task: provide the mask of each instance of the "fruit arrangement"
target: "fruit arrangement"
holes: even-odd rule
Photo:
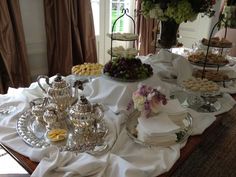
[[[140,59],[136,58],[116,58],[112,60],[105,64],[104,69],[103,71],[105,75],[115,78],[116,78],[126,81],[124,80],[136,81],[134,80],[144,79],[149,77],[153,74],[153,70],[151,66],[148,64],[143,64]]]
[[[104,66],[98,63],[83,63],[85,64],[77,65],[73,66],[72,69],[72,74],[77,74],[83,76],[94,76],[101,75],[102,69],[103,67]]]

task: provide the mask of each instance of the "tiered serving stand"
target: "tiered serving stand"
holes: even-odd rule
[[[135,23],[134,19],[128,14],[129,12],[129,10],[127,9],[122,9],[122,15],[119,16],[114,22],[112,26],[111,35],[110,34],[111,42],[111,47],[110,51],[111,61],[113,57],[115,57],[113,53],[113,41],[117,41],[132,42],[136,41],[138,38],[139,37],[135,37]],[[119,20],[124,17],[127,16],[132,22],[133,26],[133,30],[134,32],[129,34],[133,34],[134,36],[134,37],[129,39],[130,38],[125,39],[123,38],[119,38],[115,37],[114,29],[115,29],[116,24],[118,21]],[[133,46],[135,46],[134,44],[133,42]]]

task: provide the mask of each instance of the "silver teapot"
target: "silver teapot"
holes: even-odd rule
[[[79,89],[75,88],[73,93],[72,88],[65,80],[64,80],[60,74],[57,74],[56,77],[52,83],[49,82],[49,77],[44,75],[40,75],[37,79],[38,84],[41,89],[46,93],[51,100],[52,102],[57,104],[60,111],[64,111],[70,106],[77,101],[78,95],[78,90]],[[40,81],[42,80],[40,79],[44,79],[46,80],[46,84],[49,86],[47,90],[43,87]]]
[[[92,105],[84,96],[80,96],[80,98],[78,102],[73,106],[71,108],[69,112],[69,116],[71,121],[74,126],[75,133],[78,134],[85,136],[90,136],[96,131],[98,123],[100,122],[104,115],[102,107],[98,104],[94,104]]]

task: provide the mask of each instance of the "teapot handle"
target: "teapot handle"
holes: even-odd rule
[[[45,93],[47,93],[46,89],[41,85],[40,81],[41,79],[45,79],[46,83],[51,87],[52,84],[49,83],[49,77],[44,75],[40,75],[39,77],[38,75],[37,82],[39,86],[44,92]]]

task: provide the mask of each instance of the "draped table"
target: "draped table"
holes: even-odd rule
[[[128,142],[128,150],[120,151],[119,147],[123,148],[125,146],[119,143],[127,143],[120,140],[116,143],[116,147],[112,150],[115,156],[111,157],[116,161],[118,160],[118,168],[116,163],[109,167],[109,174],[113,174],[110,172],[114,167],[119,171],[123,163],[129,163],[130,159],[136,166],[137,171],[132,171],[133,169],[132,162],[131,164],[127,164],[126,171],[120,171],[124,177],[128,171],[132,169],[128,176],[131,176],[139,171],[140,176],[148,176],[151,174],[163,174],[159,176],[170,176],[190,155],[203,140],[207,136],[209,132],[213,131],[225,116],[234,116],[234,114],[230,112],[219,115],[215,118],[214,115],[197,114],[190,110],[194,115],[194,132],[193,136],[189,137],[188,141],[184,144],[168,148],[159,148],[161,149],[148,152],[149,150],[142,147],[136,148],[134,143],[128,138],[124,139]],[[139,83],[122,83],[109,80],[102,77],[95,79],[86,86],[84,94],[87,96],[89,100],[93,102],[102,103],[108,107],[110,112],[112,112],[115,118],[116,123],[119,122],[118,131],[120,137],[124,136],[124,132],[122,135],[122,126],[121,128],[122,121],[119,121],[117,117],[122,118],[119,114],[123,115],[126,109],[128,101],[131,99],[132,92],[136,90]],[[2,145],[30,174],[36,172],[41,163],[34,162],[27,157],[13,150],[15,147],[8,135],[7,138],[2,137],[6,142],[10,144],[12,148]],[[43,95],[35,82],[29,88],[11,89],[9,94],[16,92],[15,96],[26,95],[26,102],[30,99],[36,98]],[[154,72],[154,76],[140,83],[160,88],[168,97],[175,86],[163,82],[158,78],[158,74]],[[187,74],[186,73],[187,70],[183,71],[180,67],[187,66],[185,60],[178,56],[174,66],[179,67],[176,71],[177,75],[177,81],[180,81],[186,78]],[[229,111],[236,102],[227,94],[222,105],[223,108],[223,113]],[[149,152],[155,152],[162,154],[157,158],[164,157],[168,159],[163,163],[159,160],[155,166],[148,166],[146,163],[154,162]],[[144,154],[149,153],[149,160],[146,159],[145,163],[142,162],[142,156],[138,160],[139,154],[134,154],[131,150],[139,153],[140,148]],[[141,164],[145,164],[148,169],[145,174],[143,174],[138,168],[142,170],[142,166],[139,166],[141,161]],[[13,140],[17,140],[19,144],[19,138],[15,134],[16,130],[10,134],[13,136]],[[161,64],[155,61],[155,63],[150,63],[155,67]],[[166,58],[166,53],[162,54],[162,59]],[[15,148],[19,151],[23,152],[21,148]],[[168,155],[168,151],[172,153],[172,155]],[[227,101],[232,102],[227,105]],[[8,123],[6,120],[3,125]],[[4,98],[3,94],[0,98]],[[1,139],[1,131],[0,133],[0,141]],[[161,166],[157,164],[161,162]],[[166,63],[167,60],[162,60]],[[122,158],[125,157],[125,162]],[[128,156],[130,152],[132,155]],[[159,168],[157,170],[153,167]],[[179,155],[179,149],[180,151],[180,158]],[[222,112],[218,112],[218,114],[222,113]],[[32,157],[32,154],[28,155]],[[202,135],[195,135],[200,134]]]
[[[232,119],[236,116],[235,111],[236,113],[236,108],[233,108],[232,110],[227,113],[222,114],[218,116],[217,117],[216,121],[209,127],[207,128],[203,134],[189,137],[189,138],[185,146],[181,149],[181,153],[180,157],[171,169],[167,172],[159,176],[160,177],[170,177],[175,171],[191,154],[198,146],[204,139],[207,135],[213,131],[216,131],[217,129],[217,125],[221,123],[222,119],[226,116],[230,119],[231,116],[232,118]],[[7,147],[1,144],[6,151],[15,159],[27,170],[29,174],[32,174],[36,167],[37,167],[38,163],[36,162],[31,161],[28,157],[26,157]],[[236,99],[236,95],[231,95],[235,98],[233,99]],[[20,175],[26,177],[31,175]],[[14,177],[11,175],[9,175],[9,177]]]

